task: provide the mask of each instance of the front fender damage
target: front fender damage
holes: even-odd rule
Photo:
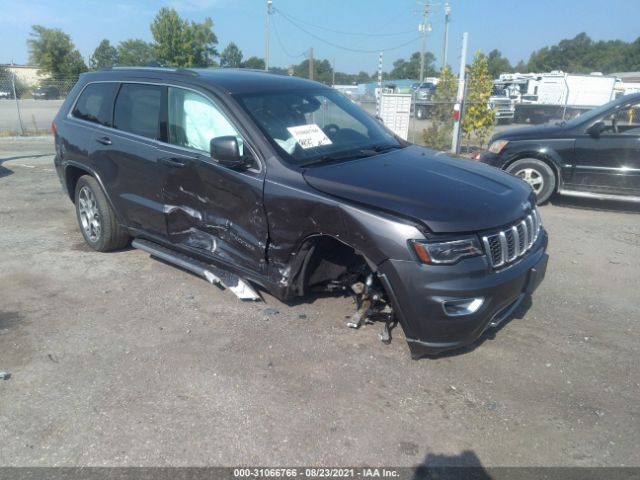
[[[296,191],[295,202],[280,185],[276,187],[281,190],[278,195],[269,195],[265,201],[270,231],[267,252],[268,270],[271,283],[276,286],[276,295],[286,301],[312,292],[325,293],[337,292],[353,297],[355,309],[346,326],[357,329],[366,324],[384,321],[384,329],[379,338],[385,343],[391,342],[391,331],[398,323],[398,317],[388,294],[386,286],[381,280],[378,266],[392,256],[396,258],[410,258],[405,240],[423,236],[417,226],[409,222],[403,223],[380,214],[347,204],[326,199],[311,193]]]

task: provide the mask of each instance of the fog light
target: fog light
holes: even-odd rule
[[[478,298],[444,301],[442,303],[443,309],[446,315],[454,317],[469,315],[476,313],[480,309],[484,302],[484,297],[478,297]]]

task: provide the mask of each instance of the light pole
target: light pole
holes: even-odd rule
[[[265,71],[269,71],[269,50],[270,28],[270,17],[272,13],[272,0],[267,0],[267,12],[266,16],[265,37]]]
[[[449,1],[447,0],[444,7],[445,17],[444,41],[443,49],[442,62],[442,68],[447,67],[448,44],[448,35],[449,23],[451,11],[451,7]]]

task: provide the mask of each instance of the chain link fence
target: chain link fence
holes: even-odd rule
[[[64,100],[77,81],[77,77],[58,79],[43,79],[36,83],[27,83],[10,71],[2,71],[0,75],[0,136],[29,135],[38,135],[50,133],[51,123]]]
[[[458,103],[456,91],[443,92],[436,94],[437,87],[428,93],[417,89],[411,89],[383,88],[383,95],[400,93],[410,97],[410,111],[398,112],[398,115],[406,115],[408,124],[408,131],[406,138],[409,142],[424,146],[441,151],[450,151],[452,147],[456,108],[461,112],[457,118],[464,114],[464,108],[478,103]],[[507,121],[496,117],[494,123],[481,131],[467,135],[460,129],[458,142],[462,154],[471,153],[483,147],[493,133],[497,124],[501,125]],[[380,106],[376,91],[361,93],[348,93],[351,99],[369,113],[375,116],[380,116]],[[488,102],[483,107],[497,115],[497,108]],[[386,118],[380,118],[384,122]]]
[[[464,94],[460,102],[457,101],[457,87],[458,79],[454,77],[455,89],[450,83],[448,87],[436,82],[421,85],[417,83],[401,86],[392,80],[385,81],[381,93],[399,93],[411,96],[411,106],[408,113],[409,128],[407,141],[442,151],[452,151],[455,118],[461,119],[457,150],[461,155],[472,156],[484,148],[493,135],[513,129],[566,122],[625,94],[634,93],[629,86],[625,87],[613,78],[588,75],[549,74],[526,79],[529,85],[521,83],[516,90],[507,79],[496,80],[491,96],[484,102],[473,102],[468,99],[475,86],[469,80],[465,82]],[[343,90],[352,100],[373,115],[379,115],[379,87],[374,83]],[[479,126],[477,120],[481,115],[486,112],[487,122]]]

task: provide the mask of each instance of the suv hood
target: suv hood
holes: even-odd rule
[[[494,135],[491,139],[490,142],[497,140],[526,140],[530,139],[534,140],[543,139],[554,138],[561,135],[566,132],[567,129],[562,125],[553,125],[545,124],[547,125],[523,127],[512,129],[505,132]]]
[[[411,218],[422,223],[434,232],[441,233],[474,232],[493,228],[514,222],[523,216],[530,208],[531,188],[525,182],[495,168],[467,160],[456,159],[419,147],[411,146],[403,149],[343,163],[309,167],[303,174],[308,184],[319,191],[373,208]]]

